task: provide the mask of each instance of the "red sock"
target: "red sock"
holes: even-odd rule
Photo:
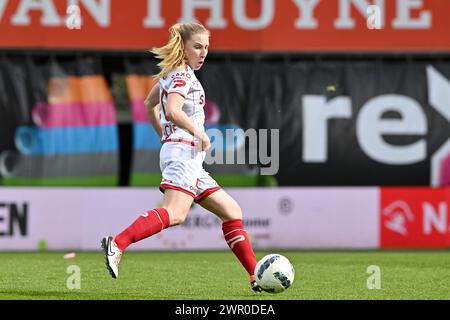
[[[162,208],[158,208],[156,209],[150,210],[143,214],[139,217],[127,228],[115,237],[114,240],[116,243],[118,248],[123,251],[131,244],[139,241],[157,233],[168,227],[170,222],[168,213],[166,209]]]
[[[241,219],[236,219],[234,220],[230,220],[223,223],[222,228],[226,242],[244,267],[251,277],[254,275],[254,269],[256,265],[256,261],[254,253],[250,242],[247,234],[243,226]]]

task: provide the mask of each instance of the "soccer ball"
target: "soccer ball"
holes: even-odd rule
[[[265,291],[271,293],[279,293],[284,291],[291,286],[294,280],[295,271],[289,260],[285,257],[279,254],[270,254],[263,257],[257,264],[254,272],[257,284]]]

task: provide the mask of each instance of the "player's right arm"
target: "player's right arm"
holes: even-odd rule
[[[160,120],[160,112],[159,97],[159,93],[160,87],[158,82],[156,85],[154,85],[144,102],[148,117],[150,122],[157,133],[160,137],[161,139],[162,135],[162,126]]]
[[[183,96],[177,93],[169,93],[167,98],[167,102],[165,110],[165,116],[167,120],[175,124],[176,126],[185,130],[200,140],[202,144],[202,151],[205,151],[211,147],[211,144],[209,138],[204,131],[200,130],[182,109],[185,99]]]

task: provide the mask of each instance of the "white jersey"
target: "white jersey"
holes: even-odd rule
[[[204,123],[205,117],[203,108],[205,104],[205,93],[200,83],[197,79],[192,69],[188,65],[185,70],[173,71],[165,78],[160,79],[160,90],[161,122],[163,130],[162,142],[169,142],[162,145],[160,152],[160,166],[162,174],[162,180],[160,186],[160,190],[164,192],[167,189],[173,189],[183,192],[192,196],[195,202],[200,202],[216,191],[222,189],[217,183],[204,169],[202,165],[206,155],[206,151],[200,151],[196,148],[192,148],[198,141],[189,133],[183,129],[176,127],[176,125],[166,119],[165,114],[165,109],[167,102],[167,98],[170,93],[174,93],[182,95],[185,99],[182,109],[193,122],[199,130],[204,131]]]
[[[168,94],[175,93],[182,95],[185,99],[185,101],[182,109],[187,115],[201,131],[204,131],[204,124],[205,116],[203,108],[205,104],[205,94],[202,86],[196,77],[192,69],[187,65],[184,70],[175,70],[169,73],[167,77],[159,79],[160,89],[161,123],[163,130],[162,141],[178,141],[190,143],[198,142],[190,133],[183,129],[179,128],[170,121],[166,119],[165,112]]]

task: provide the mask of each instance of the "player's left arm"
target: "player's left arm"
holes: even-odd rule
[[[157,133],[160,137],[161,139],[162,135],[162,126],[160,120],[160,114],[159,95],[159,91],[160,87],[158,82],[157,84],[155,84],[146,98],[144,102],[148,117],[150,122]]]

